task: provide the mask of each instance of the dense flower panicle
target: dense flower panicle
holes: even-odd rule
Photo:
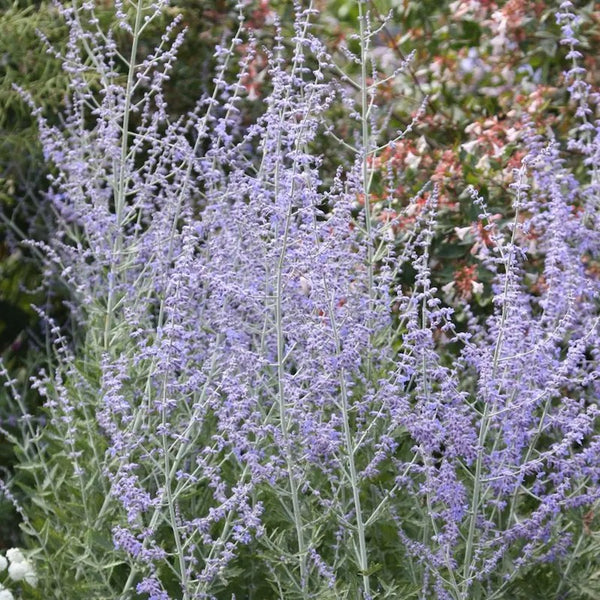
[[[600,258],[600,238],[588,226],[597,220],[597,174],[587,161],[591,183],[583,184],[567,169],[558,140],[544,140],[525,122],[522,137],[526,155],[506,196],[513,201],[514,221],[497,224],[474,189],[471,195],[480,209],[481,259],[492,275],[493,313],[479,321],[466,307],[469,331],[465,332],[432,283],[431,247],[440,200],[437,186],[410,200],[403,230],[370,212],[371,160],[384,147],[373,137],[383,120],[365,79],[357,96],[330,76],[335,60],[311,32],[312,11],[295,4],[294,35],[287,46],[276,22],[273,48],[267,49],[269,90],[260,117],[251,125],[243,118],[247,70],[257,49],[252,36],[232,84],[226,77],[244,33],[242,25],[228,47],[215,50],[220,63],[212,95],[200,99],[194,112],[175,120],[169,115],[162,91],[182,39],[178,19],[170,23],[159,46],[125,65],[112,35],[98,27],[93,5],[61,9],[72,34],[63,66],[72,76],[72,93],[61,126],[51,126],[36,108],[45,156],[55,166],[47,198],[56,213],[58,234],[48,249],[48,261],[70,286],[83,334],[70,346],[53,325],[58,365],[34,378],[55,431],[62,433],[73,473],[86,486],[83,439],[98,439],[105,502],[97,518],[114,509],[111,531],[116,554],[131,571],[121,594],[137,593],[152,599],[213,598],[235,574],[237,558],[250,551],[277,588],[308,598],[330,590],[373,599],[395,580],[372,565],[407,560],[421,579],[422,598],[468,599],[474,586],[494,579],[507,552],[516,566],[507,579],[532,561],[566,552],[553,535],[566,510],[594,503],[600,495],[598,277],[587,264]],[[354,162],[328,174],[315,150],[324,135],[340,139],[327,122],[332,108],[347,111]],[[115,21],[137,41],[143,25],[160,17],[162,4],[140,4],[134,21],[123,3],[115,3]],[[560,13],[566,44],[577,47],[568,12]],[[600,144],[585,127],[585,157],[596,156]],[[364,17],[361,49],[368,50],[371,22]],[[386,555],[390,528],[398,546]],[[572,83],[571,95],[580,102],[582,93]]]

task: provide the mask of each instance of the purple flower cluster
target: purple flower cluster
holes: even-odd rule
[[[103,472],[110,501],[120,515],[111,530],[116,553],[125,557],[131,573],[115,597],[131,597],[133,590],[152,599],[217,597],[246,551],[284,597],[315,598],[333,588],[350,597],[375,598],[397,585],[399,563],[410,564],[424,598],[470,599],[476,586],[486,586],[495,597],[524,564],[565,551],[554,535],[566,511],[595,502],[600,494],[598,275],[590,266],[600,253],[597,223],[596,125],[582,128],[580,144],[592,182],[577,180],[561,157],[561,146],[527,127],[522,141],[528,153],[508,193],[515,219],[501,227],[489,220],[484,200],[472,193],[493,244],[485,261],[493,276],[493,315],[481,322],[471,315],[468,332],[461,332],[431,281],[430,245],[436,225],[437,189],[408,202],[414,223],[390,238],[390,225],[374,218],[368,209],[371,180],[367,159],[382,147],[375,137],[379,116],[366,79],[353,84],[324,76],[339,67],[311,31],[313,12],[296,5],[293,36],[285,41],[279,27],[269,54],[269,86],[262,115],[251,125],[244,118],[246,56],[234,69],[233,83],[226,78],[244,34],[242,24],[229,49],[216,52],[220,63],[212,95],[200,99],[195,112],[177,120],[169,116],[162,91],[182,39],[175,20],[158,47],[142,56],[136,44],[146,24],[160,16],[162,6],[141,4],[133,21],[118,2],[116,19],[134,41],[130,59],[124,60],[111,34],[98,26],[93,5],[61,9],[72,33],[64,68],[72,75],[72,97],[60,126],[50,126],[37,110],[45,156],[55,167],[48,199],[56,212],[57,235],[47,257],[70,287],[82,332],[72,353],[34,384],[46,390],[50,427],[67,431],[75,472],[85,479],[85,464],[75,452],[91,427],[104,442]],[[328,120],[333,108],[346,110],[354,161],[328,174],[314,148],[324,137],[338,138]],[[371,37],[369,19],[363,15],[359,41],[363,65]],[[580,86],[570,85],[583,119],[589,119]],[[394,548],[385,554],[379,532],[393,530]],[[400,274],[409,267],[416,273],[411,286],[401,285]],[[97,372],[78,367],[78,355],[97,365]],[[505,556],[512,557],[512,571],[502,571]],[[558,15],[569,29],[571,12]]]

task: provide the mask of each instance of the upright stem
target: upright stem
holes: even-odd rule
[[[367,239],[367,271],[369,291],[369,302],[368,306],[369,314],[368,326],[369,332],[372,321],[371,313],[374,303],[373,245],[372,232],[372,222],[370,206],[370,182],[368,161],[370,142],[369,117],[370,112],[367,79],[368,41],[368,36],[365,25],[366,16],[363,12],[362,2],[359,0],[358,4],[359,10],[360,41],[361,53],[361,125],[362,147],[362,172],[361,177],[363,186],[365,227]],[[369,351],[368,364],[368,370],[370,373],[370,353]]]
[[[110,335],[115,307],[115,292],[116,268],[115,261],[121,251],[122,243],[122,224],[126,193],[125,166],[127,159],[129,131],[129,123],[132,99],[139,38],[142,25],[143,0],[137,0],[135,19],[126,88],[125,101],[123,109],[123,118],[121,136],[121,145],[120,162],[117,166],[118,179],[114,192],[115,196],[116,234],[113,245],[109,278],[109,289],[105,321],[104,342],[104,348],[108,349],[110,342]]]
[[[305,544],[298,489],[293,467],[291,442],[289,432],[289,419],[285,399],[285,387],[284,383],[285,373],[285,343],[282,320],[283,314],[282,308],[283,280],[282,276],[291,219],[291,205],[287,211],[283,240],[277,268],[275,314],[277,342],[277,358],[279,417],[281,430],[285,447],[285,458],[292,502],[292,508],[298,548],[300,572],[300,582],[303,598],[307,598],[306,546]]]
[[[373,242],[370,203],[370,182],[368,162],[370,143],[369,112],[370,112],[367,78],[368,45],[369,39],[366,24],[366,19],[361,0],[358,1],[361,63],[361,80],[360,84],[362,156],[361,173],[364,207],[365,229],[367,240],[367,270],[369,301],[367,327],[369,335],[372,335],[372,313],[374,306]],[[348,462],[348,467],[356,521],[356,531],[358,538],[358,548],[357,557],[362,578],[364,598],[371,599],[371,590],[368,569],[368,556],[366,540],[366,529],[363,516],[355,457],[356,448],[354,442],[350,421],[349,404],[344,369],[340,373],[340,385],[341,403],[344,437]],[[341,352],[341,345],[334,316],[335,312],[332,304],[329,311],[337,352]],[[369,347],[367,359],[367,377],[371,376],[371,352]],[[324,280],[326,290],[328,285]]]
[[[462,598],[467,599],[472,568],[473,547],[475,536],[477,520],[476,518],[482,494],[482,484],[481,480],[484,454],[484,446],[488,435],[490,424],[490,413],[494,412],[485,398],[479,433],[477,454],[474,477],[474,485],[470,513],[469,528],[465,548],[463,592]],[[505,278],[503,290],[503,302],[498,334],[494,350],[491,379],[495,379],[497,373],[504,337],[504,332],[508,311],[508,295],[513,259],[513,251],[519,214],[520,194],[517,194],[516,211],[508,255],[505,259],[501,250],[501,255],[504,259],[505,271]]]
[[[296,534],[300,574],[300,587],[303,600],[309,600],[308,589],[307,546],[305,536],[298,485],[294,472],[294,462],[292,458],[292,447],[290,435],[291,424],[286,404],[285,375],[285,365],[286,357],[285,338],[283,326],[283,303],[284,269],[293,210],[292,200],[295,195],[296,170],[299,165],[294,161],[289,205],[286,212],[282,243],[278,258],[275,282],[275,329],[277,340],[277,391],[280,427],[284,445],[286,465],[292,503],[292,512]],[[286,101],[281,109],[280,118],[280,125],[277,141],[275,170],[274,175],[274,197],[276,202],[280,192],[280,177],[282,141],[282,130],[287,102],[291,92],[291,86],[286,93]],[[295,74],[299,66],[298,57],[301,51],[300,38],[297,43],[295,56],[290,73]],[[307,16],[301,38],[303,39],[308,28],[309,20]],[[294,144],[298,150],[298,138]]]
[[[366,541],[366,528],[363,518],[363,512],[360,497],[359,480],[356,466],[355,455],[356,450],[350,425],[349,402],[344,370],[343,367],[340,371],[340,387],[343,427],[350,481],[352,491],[356,522],[356,529],[358,537],[358,561],[364,589],[364,597],[368,600],[371,596],[370,583],[368,569],[368,557]],[[341,354],[341,346],[334,315],[334,309],[330,301],[330,316],[336,347],[336,352]]]

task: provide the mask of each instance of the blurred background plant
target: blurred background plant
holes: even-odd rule
[[[564,75],[573,61],[565,58],[570,49],[561,43],[561,29],[554,16],[561,2],[472,0],[437,1],[375,0],[371,4],[374,22],[383,24],[375,52],[379,72],[389,72],[390,67],[414,51],[410,70],[391,81],[380,93],[379,102],[390,107],[390,130],[408,125],[404,116],[414,114],[425,97],[429,98],[426,110],[411,134],[379,158],[376,167],[381,170],[379,193],[372,200],[380,205],[381,219],[393,219],[399,205],[430,180],[441,186],[440,222],[432,249],[434,281],[445,290],[445,299],[458,309],[465,300],[477,314],[489,314],[490,275],[477,258],[485,249],[477,240],[477,211],[465,191],[470,183],[477,187],[500,226],[514,218],[505,194],[525,153],[520,143],[525,122],[532,123],[538,133],[555,135],[562,143],[563,155],[577,177],[584,177],[582,154],[566,146],[567,134],[576,127],[575,111],[569,101]],[[585,81],[597,92],[600,84],[600,10],[597,2],[580,2],[577,9],[579,50],[584,54]],[[358,18],[355,4],[346,0],[327,2],[326,12],[337,26],[332,28],[341,44]],[[391,190],[385,185],[388,172],[403,173],[403,189]],[[532,288],[541,284],[534,271],[529,278]],[[531,249],[535,252],[535,232],[531,232]]]

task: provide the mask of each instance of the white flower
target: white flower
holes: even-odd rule
[[[484,171],[488,171],[490,168],[490,163],[489,159],[487,155],[483,155],[479,160],[476,165],[476,169]]]
[[[417,155],[416,155],[409,151],[406,156],[405,161],[406,165],[410,168],[412,169],[416,169],[419,165],[421,161],[421,157]]]
[[[7,567],[8,566],[8,562],[6,558],[4,556],[0,555],[0,572],[4,571]]]
[[[6,551],[6,556],[10,562],[14,563],[25,562],[26,559],[22,552],[19,548],[12,548]]]
[[[472,281],[471,284],[473,293],[477,294],[481,294],[482,293],[484,288],[483,283],[474,281]]]
[[[11,579],[15,581],[24,581],[33,587],[37,586],[37,576],[30,561],[26,559],[26,558],[21,550],[17,548],[11,548],[5,553],[10,563],[8,567],[8,574]],[[0,556],[0,571],[7,567],[6,566],[2,567],[1,559],[6,563],[6,560]],[[0,596],[0,600],[5,600],[1,595]]]
[[[506,137],[507,141],[511,143],[516,141],[521,133],[516,129],[514,128],[510,128],[506,130]]]
[[[481,123],[477,122],[474,122],[466,126],[464,130],[466,134],[472,134],[479,135],[483,132],[482,131]]]
[[[470,233],[472,229],[471,225],[466,227],[456,227],[455,226],[454,231],[460,241],[464,241],[466,235]]]
[[[21,562],[11,562],[8,568],[8,575],[12,580],[17,581],[25,580],[29,585],[34,585],[38,582],[32,566],[29,561],[25,560]]]
[[[461,148],[463,149],[469,154],[473,153],[475,148],[479,144],[478,140],[472,140],[472,141],[461,144]]]
[[[0,586],[0,600],[14,600],[14,597],[10,590]]]
[[[442,291],[446,294],[450,294],[454,289],[455,283],[456,282],[452,281],[441,287]]]

